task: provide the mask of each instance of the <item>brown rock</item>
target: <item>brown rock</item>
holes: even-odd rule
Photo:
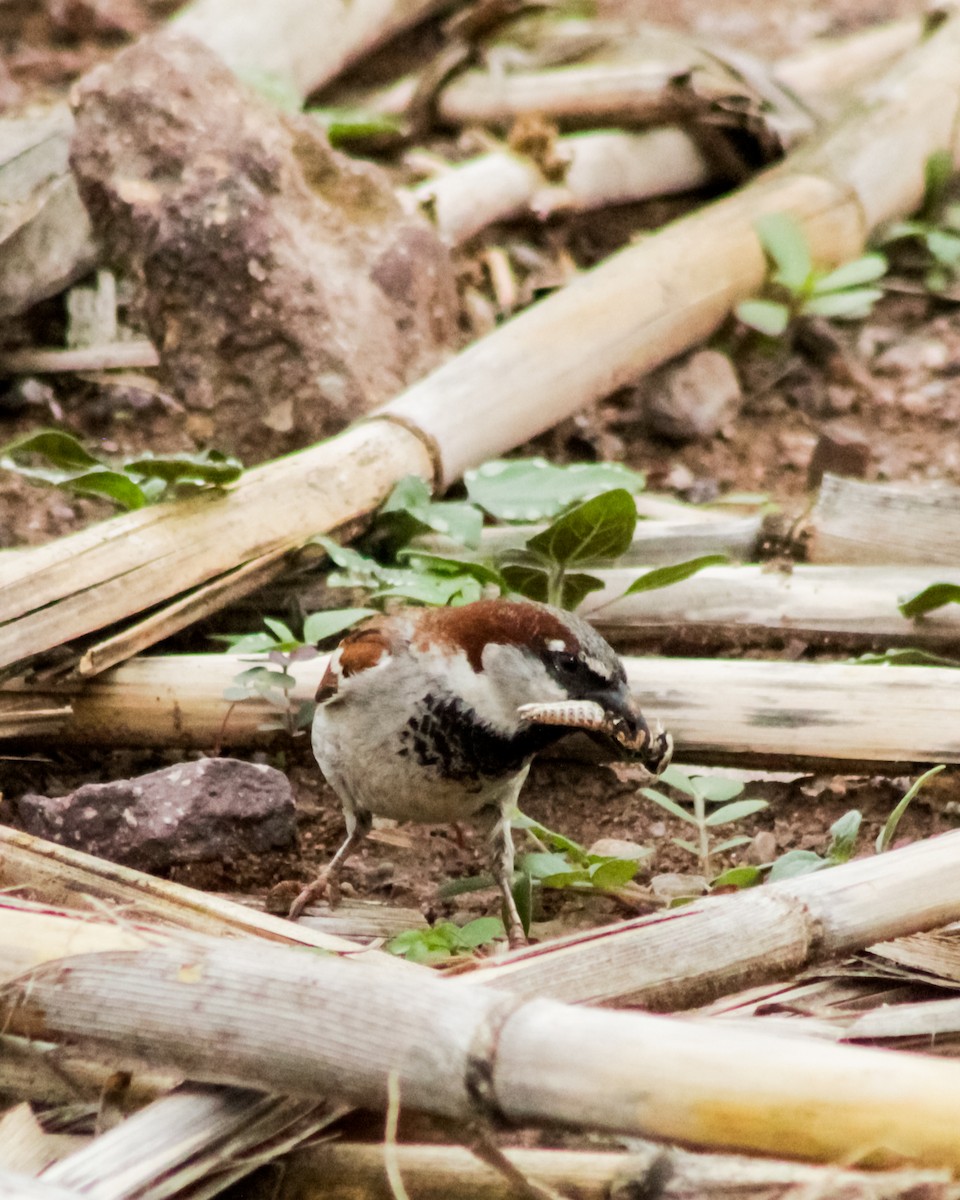
[[[857,478],[864,478],[871,463],[871,448],[869,442],[858,430],[839,425],[832,425],[821,430],[808,467],[808,487],[813,488],[819,487],[825,473]]]
[[[79,188],[110,259],[143,280],[143,320],[161,352],[163,381],[191,411],[209,410],[215,420],[217,445],[259,460],[326,436],[423,375],[443,358],[456,337],[457,304],[450,258],[425,220],[404,211],[383,172],[333,151],[318,125],[308,116],[282,114],[245,88],[212,52],[187,37],[163,33],[146,37],[86,77],[75,93],[76,130],[71,157]]]
[[[709,440],[725,425],[736,417],[742,404],[742,394],[738,375],[729,358],[720,352],[707,349],[698,351],[664,367],[650,376],[643,386],[645,419],[650,431],[672,441],[684,442]]]
[[[159,770],[137,778],[101,784],[85,784],[68,795],[55,798],[27,794],[17,802],[18,817],[27,832],[109,860],[147,870],[200,861],[234,861],[238,856],[291,846],[296,840],[295,809],[288,778],[274,768],[231,759],[203,759]]]

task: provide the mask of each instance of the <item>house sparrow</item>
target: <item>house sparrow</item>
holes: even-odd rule
[[[662,731],[653,736],[630,694],[622,661],[597,631],[573,614],[531,601],[496,599],[449,608],[409,608],[371,619],[347,635],[334,653],[318,690],[311,744],[323,774],[343,804],[348,835],[326,870],[296,898],[289,912],[292,919],[325,890],[336,905],[341,867],[369,832],[373,815],[429,823],[476,819],[492,836],[494,873],[504,899],[510,945],[525,943],[512,891],[514,850],[509,820],[534,755],[576,727],[610,738],[658,775],[670,761],[673,741]]]

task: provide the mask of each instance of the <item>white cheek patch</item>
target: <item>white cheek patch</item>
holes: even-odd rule
[[[596,658],[589,656],[584,659],[585,664],[591,672],[603,679],[608,680],[612,680],[612,673],[610,668],[607,664]]]

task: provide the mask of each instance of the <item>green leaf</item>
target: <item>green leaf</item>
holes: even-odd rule
[[[818,871],[830,865],[827,861],[813,851],[795,849],[787,852],[776,860],[770,870],[768,877],[768,882],[775,882]]]
[[[662,793],[652,788],[646,787],[640,789],[640,794],[644,796],[675,817],[693,825],[698,825],[696,818],[677,803]]]
[[[945,765],[941,764],[929,769],[917,779],[904,796],[895,807],[877,838],[875,845],[877,854],[888,850],[893,841],[900,822],[910,804],[924,785],[933,777],[945,770]]]
[[[494,460],[464,475],[469,499],[499,520],[511,522],[536,522],[553,517],[572,504],[611,489],[625,489],[633,494],[644,489],[646,477],[620,464],[612,463],[577,464],[558,466],[542,458],[510,460]]]
[[[691,798],[696,797],[699,793],[690,777],[680,768],[672,763],[659,777],[661,781],[680,791]]]
[[[672,843],[683,849],[689,853],[699,857],[700,853],[700,847],[690,841],[677,837],[671,838]]]
[[[623,594],[623,597],[665,587],[684,581],[707,567],[723,565],[729,562],[728,556],[721,554],[710,554],[675,564],[649,570],[633,582]]]
[[[774,280],[792,292],[799,292],[808,281],[813,269],[807,240],[801,227],[793,217],[785,213],[776,212],[764,215],[753,224],[764,250],[777,268]]]
[[[929,231],[929,227],[926,223],[916,220],[905,220],[891,223],[883,227],[880,231],[878,239],[881,244],[887,244],[897,241],[912,238],[925,237]]]
[[[696,792],[710,803],[722,803],[732,800],[743,792],[744,786],[742,782],[714,775],[715,776],[698,776],[691,779],[691,783]]]
[[[556,564],[569,567],[594,563],[599,560],[620,558],[631,545],[637,519],[636,504],[630,492],[621,487],[594,497],[578,505],[552,523],[549,527],[527,541],[526,549]]]
[[[302,644],[290,628],[289,626],[279,619],[268,617],[263,618],[264,623],[281,645],[294,645],[298,646]]]
[[[748,844],[753,840],[749,836],[745,835],[736,835],[719,843],[711,845],[711,854],[720,854],[743,845]]]
[[[881,289],[871,288],[859,288],[838,292],[833,292],[810,297],[803,305],[803,312],[825,318],[846,319],[861,319],[869,315],[874,305],[884,294]]]
[[[933,229],[928,233],[925,240],[927,248],[933,257],[942,265],[954,272],[960,264],[960,237],[955,233],[937,229]]]
[[[0,458],[10,458],[15,459],[21,456],[36,454],[44,458],[53,466],[61,470],[74,470],[103,465],[101,461],[89,454],[77,439],[65,432],[54,429],[44,429],[15,440],[0,448]]]
[[[588,865],[589,857],[583,847],[565,835],[540,824],[517,810],[510,819],[512,827],[519,830],[528,832],[540,841],[550,845],[556,850],[563,852],[580,865]]]
[[[850,262],[845,263],[831,271],[817,278],[812,289],[813,294],[818,295],[858,287],[881,278],[887,273],[888,265],[885,256],[879,253],[870,253]]]
[[[762,873],[759,867],[751,865],[738,865],[723,872],[712,881],[711,890],[715,890],[719,888],[733,887],[739,889],[749,888],[756,885],[761,881]],[[718,852],[719,848],[714,848],[714,853]]]
[[[322,642],[348,629],[366,617],[375,614],[376,610],[363,607],[341,609],[322,611],[311,614],[305,619],[303,627],[303,642],[312,645]]]
[[[790,322],[790,310],[787,305],[776,301],[759,298],[752,298],[739,303],[734,310],[736,317],[745,325],[768,337],[779,337],[785,332]]]
[[[562,581],[559,607],[567,611],[575,611],[588,594],[604,588],[605,584],[603,580],[595,576],[580,572],[564,573]]]
[[[191,455],[146,456],[124,462],[124,471],[148,478],[156,478],[172,485],[187,483],[192,485],[222,487],[237,480],[243,474],[243,466],[240,461],[214,450]]]
[[[517,560],[519,556],[514,551],[511,555],[512,562],[501,562],[500,573],[508,589],[512,593],[540,602],[547,602],[550,590],[550,574],[544,567],[532,561],[524,563]]]
[[[484,563],[442,555],[432,554],[412,547],[398,552],[398,560],[408,565],[411,569],[422,572],[433,572],[450,576],[469,575],[482,585],[496,587],[505,590],[503,577],[500,572]]]
[[[906,618],[916,618],[951,603],[960,603],[960,584],[945,582],[938,582],[928,586],[912,596],[900,599],[898,605],[900,613]]]
[[[262,631],[253,633],[237,635],[213,635],[216,640],[228,642],[229,652],[240,655],[265,652],[276,648],[277,643],[273,635]]]
[[[513,899],[519,915],[524,933],[529,935],[533,909],[533,887],[531,878],[525,871],[519,871],[515,877],[511,890]]]
[[[480,917],[469,922],[459,929],[459,941],[465,948],[475,949],[492,941],[504,935],[504,927],[502,922],[499,918],[491,917]]]
[[[710,827],[716,827],[746,818],[769,807],[768,801],[761,799],[748,799],[733,802],[713,811],[705,820],[705,824]]]
[[[960,667],[960,660],[950,658],[917,648],[891,648],[881,653],[866,653],[849,661],[856,664],[902,666],[932,666],[954,668]]]
[[[142,489],[126,475],[107,469],[97,469],[74,477],[56,485],[61,489],[83,494],[102,496],[113,501],[128,510],[135,510],[147,504],[147,498]]]
[[[920,214],[928,220],[936,221],[939,217],[945,201],[954,170],[952,155],[944,150],[936,150],[926,160],[924,174],[924,196]]]
[[[862,814],[857,810],[849,810],[840,817],[830,828],[831,840],[827,853],[827,857],[832,864],[847,862],[854,852],[862,820]]]
[[[634,860],[611,858],[590,868],[590,882],[594,888],[605,890],[614,890],[622,887],[633,879],[637,872],[640,863]]]
[[[333,147],[349,146],[352,142],[399,137],[403,132],[403,122],[399,117],[371,110],[336,107],[307,108],[307,113],[317,119],[324,129]]]
[[[418,572],[413,570],[400,570],[388,569],[383,572],[384,581],[373,593],[374,600],[392,597],[402,598],[410,603],[439,607],[472,602],[482,597],[482,587],[471,574],[452,576]]]
[[[572,869],[569,861],[563,854],[550,852],[532,852],[523,856],[520,869],[531,878],[542,881],[549,878],[567,874]],[[586,875],[585,871],[580,873]]]

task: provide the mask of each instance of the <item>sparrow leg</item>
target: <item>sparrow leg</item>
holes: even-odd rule
[[[372,815],[362,809],[354,812],[345,812],[347,831],[347,836],[331,861],[315,880],[300,892],[291,905],[288,914],[289,919],[294,920],[300,917],[308,904],[326,893],[332,909],[340,903],[339,878],[342,868],[347,860],[368,835],[372,825]]]
[[[527,946],[527,940],[513,894],[514,858],[514,845],[508,812],[514,808],[512,798],[509,808],[492,807],[481,814],[486,819],[488,834],[492,843],[492,857],[493,873],[502,894],[506,917],[506,930],[510,949]]]

